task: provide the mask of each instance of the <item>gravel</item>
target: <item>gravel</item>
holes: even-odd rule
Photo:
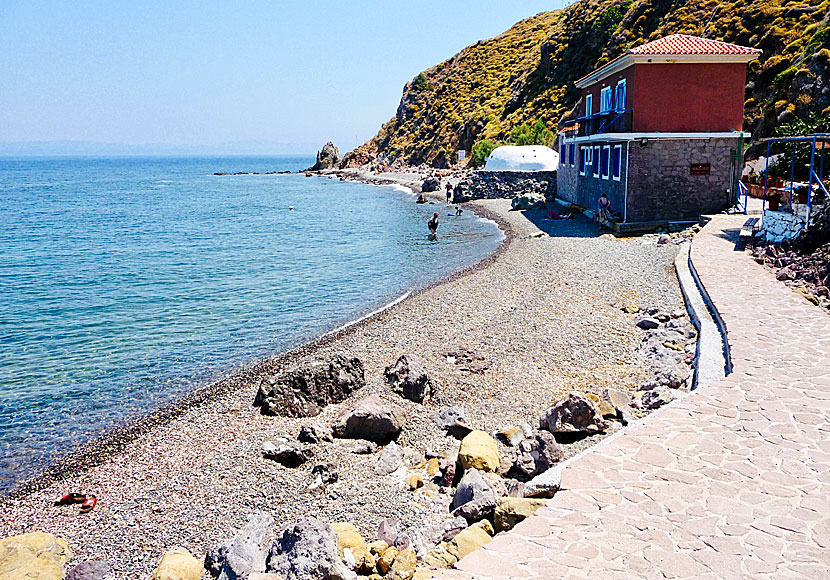
[[[645,376],[637,351],[643,333],[620,305],[658,304],[668,312],[683,306],[672,264],[677,248],[600,235],[596,226],[581,218],[559,222],[542,222],[545,211],[510,212],[510,199],[472,202],[478,212],[496,217],[509,235],[502,249],[481,266],[424,291],[366,321],[306,349],[307,354],[359,356],[365,368],[367,384],[356,396],[376,394],[405,408],[409,420],[397,443],[430,454],[450,452],[459,445],[431,420],[441,407],[463,407],[471,426],[491,432],[524,422],[537,426],[539,416],[558,397],[571,390],[601,392],[606,386],[632,391]],[[241,374],[230,388],[221,388],[147,430],[127,431],[119,451],[92,462],[90,467],[1,502],[0,537],[36,530],[47,531],[66,539],[77,555],[72,563],[101,557],[112,565],[115,579],[146,577],[168,548],[181,544],[201,559],[209,549],[233,536],[256,510],[271,513],[279,527],[300,516],[313,515],[327,521],[351,521],[371,540],[383,518],[396,517],[408,528],[449,519],[450,496],[429,486],[410,492],[401,471],[379,478],[373,470],[378,454],[358,455],[349,452],[350,441],[315,445],[313,458],[295,470],[261,457],[262,441],[285,432],[295,438],[305,423],[331,423],[347,402],[329,406],[315,419],[265,417],[253,405],[259,368]],[[403,353],[418,353],[436,387],[436,397],[422,405],[391,393],[382,372]],[[51,501],[69,491],[96,494],[100,501],[91,514],[79,515],[76,507],[52,507]],[[338,482],[307,492],[313,466],[331,462],[339,472]],[[568,457],[600,439],[595,436],[563,447]],[[449,352],[466,352],[477,365],[464,364]],[[287,361],[282,357],[266,365],[269,372]],[[537,223],[553,236],[541,235]]]

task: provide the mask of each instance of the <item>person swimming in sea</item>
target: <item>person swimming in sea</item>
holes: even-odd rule
[[[428,222],[428,227],[431,233],[432,238],[437,236],[438,222],[439,213],[435,212],[432,218]]]

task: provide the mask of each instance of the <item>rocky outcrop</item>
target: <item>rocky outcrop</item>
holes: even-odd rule
[[[248,577],[251,573],[260,572],[265,572],[265,563],[271,546],[270,535],[274,520],[269,514],[263,513],[250,515],[246,525],[233,539],[209,551],[206,556],[204,566],[212,575],[220,580],[242,580]]]
[[[260,385],[253,406],[260,406],[263,414],[297,417],[316,416],[328,404],[342,402],[351,394],[365,385],[363,365],[358,358],[347,358],[341,355],[336,355],[327,361],[315,360],[263,380]]]
[[[352,407],[346,410],[338,417],[333,430],[335,436],[340,438],[363,439],[383,444],[387,443],[398,436],[405,423],[405,412],[398,406],[384,401],[376,395],[371,395],[359,401]]]
[[[402,354],[394,365],[385,369],[385,377],[394,392],[413,402],[422,403],[434,395],[434,385],[425,369],[423,360],[416,355],[408,354]]]
[[[318,152],[315,165],[314,165],[305,171],[320,171],[330,169],[335,169],[339,167],[341,162],[340,152],[332,142],[327,142],[319,152]]]
[[[572,433],[593,434],[601,432],[608,428],[608,424],[604,420],[598,405],[581,392],[572,391],[565,397],[556,402],[553,406],[544,413],[540,420],[540,428],[545,429],[553,433]]]
[[[342,562],[338,548],[337,534],[330,526],[313,517],[307,517],[298,520],[279,531],[270,550],[266,563],[266,571],[280,575],[286,580],[305,580],[312,578],[323,580],[354,580],[357,575]]]
[[[65,541],[50,534],[42,532],[34,532],[26,534],[9,537],[0,540],[0,580],[62,580],[64,576],[64,566],[73,556],[71,549]]]

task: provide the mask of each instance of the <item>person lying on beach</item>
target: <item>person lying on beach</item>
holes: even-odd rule
[[[549,219],[554,220],[568,219],[572,219],[574,215],[570,214],[566,215],[561,215],[550,209],[549,214]]]
[[[435,212],[432,218],[428,222],[428,227],[433,237],[437,234],[438,222],[439,213]]]

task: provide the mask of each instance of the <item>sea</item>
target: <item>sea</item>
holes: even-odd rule
[[[259,359],[286,351],[366,316],[451,273],[479,262],[497,248],[504,236],[494,223],[466,211],[460,216],[443,203],[418,205],[411,191],[399,186],[378,186],[323,178],[265,173],[298,170],[313,164],[313,157],[0,158],[0,494],[8,493],[80,444]],[[430,240],[426,222],[435,210],[441,215],[438,237]]]

